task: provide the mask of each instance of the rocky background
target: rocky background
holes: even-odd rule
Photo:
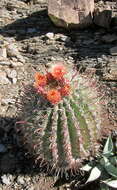
[[[50,20],[47,14],[47,5],[46,0],[38,0],[28,3],[28,1],[22,0],[1,0],[0,3],[0,190],[32,190],[63,189],[70,189],[70,183],[61,184],[61,186],[52,187],[54,182],[52,178],[48,177],[45,182],[43,175],[30,159],[25,158],[25,151],[18,141],[17,136],[13,128],[15,121],[16,107],[15,103],[21,90],[23,85],[30,81],[31,77],[35,70],[41,70],[48,62],[58,60],[64,60],[69,64],[73,63],[83,70],[86,68],[91,68],[96,70],[96,75],[102,83],[106,85],[108,97],[109,97],[109,110],[112,114],[114,124],[117,125],[116,121],[117,107],[117,95],[116,97],[117,89],[117,9],[116,0],[110,1],[95,1],[95,6],[101,8],[108,6],[112,11],[112,17],[111,24],[106,28],[97,26],[94,23],[90,28],[82,30],[67,30],[55,27]]]

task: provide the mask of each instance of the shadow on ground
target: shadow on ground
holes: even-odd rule
[[[53,32],[55,34],[59,34],[57,33],[63,34],[69,37],[70,39],[71,40],[66,40],[64,44],[69,50],[74,59],[79,59],[79,60],[86,57],[96,58],[97,57],[101,57],[101,55],[108,55],[109,53],[109,49],[117,42],[111,43],[105,43],[101,41],[102,36],[108,33],[113,34],[112,29],[108,29],[108,30],[102,28],[96,27],[98,26],[93,25],[89,28],[82,30],[68,30],[54,26],[50,20],[47,14],[47,9],[39,11],[33,13],[27,17],[25,18],[19,19],[12,23],[7,25],[0,29],[0,34],[6,37],[15,37],[17,41],[19,41],[39,36],[40,37],[45,34],[49,32]]]
[[[18,136],[14,128],[16,122],[16,118],[0,117],[0,143],[4,145],[5,148],[3,152],[0,152],[0,172],[1,174],[12,173],[10,174],[17,173],[21,173],[23,174],[30,173],[34,172],[33,173],[39,172],[39,169],[37,172],[36,169],[34,167],[34,161],[31,159],[30,159],[25,155],[26,151],[23,146],[24,145],[19,144],[18,137]]]

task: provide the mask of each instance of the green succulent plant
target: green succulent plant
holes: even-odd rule
[[[26,147],[28,152],[33,156],[36,162],[40,164],[40,166],[45,166],[49,172],[55,172],[57,176],[60,173],[67,173],[67,171],[75,172],[80,170],[83,164],[87,160],[92,160],[100,152],[101,142],[104,137],[111,132],[113,128],[110,124],[108,117],[108,113],[106,109],[104,98],[101,91],[99,86],[94,76],[90,72],[82,74],[79,72],[75,73],[73,78],[73,71],[70,71],[68,77],[71,82],[71,87],[72,91],[69,95],[64,97],[58,104],[52,105],[45,97],[41,95],[37,92],[32,84],[26,86],[24,90],[21,94],[19,103],[18,104],[18,111],[17,116],[19,121],[17,122],[16,129],[20,131],[22,140]]]
[[[78,188],[80,185],[81,183],[83,187],[84,186],[95,181],[99,182],[98,183],[99,190],[109,190],[109,188],[113,188],[116,189],[117,187],[117,153],[116,155],[117,148],[116,143],[113,142],[111,136],[109,136],[106,141],[105,145],[101,154],[94,160],[89,162],[81,168],[81,170],[86,172],[87,174],[91,173],[90,174],[86,182],[83,185],[82,181],[76,183],[75,186],[76,187]],[[116,139],[117,141],[117,136]]]

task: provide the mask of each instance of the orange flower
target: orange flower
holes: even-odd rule
[[[61,96],[59,91],[55,89],[51,89],[53,90],[49,90],[47,94],[47,97],[48,101],[52,103],[52,104],[56,104],[57,103],[61,100]]]
[[[61,96],[66,96],[70,94],[70,92],[71,88],[69,84],[66,84],[65,86],[60,89]]]
[[[37,74],[36,72],[34,77],[35,79],[34,87],[37,88],[40,86],[45,86],[47,84],[47,80],[46,76],[37,72]]]
[[[53,71],[51,73],[53,77],[57,80],[58,80],[62,79],[65,74],[66,74],[66,70],[64,66],[62,65],[56,65],[53,69]]]

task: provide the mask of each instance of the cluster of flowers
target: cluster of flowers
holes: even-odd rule
[[[39,94],[40,94],[48,100],[51,104],[55,104],[59,103],[62,99],[64,97],[69,95],[71,90],[70,83],[70,81],[69,80],[65,78],[65,76],[67,73],[66,68],[62,65],[56,65],[52,68],[51,72],[47,72],[45,75],[38,72],[35,73],[35,79],[34,86]]]

